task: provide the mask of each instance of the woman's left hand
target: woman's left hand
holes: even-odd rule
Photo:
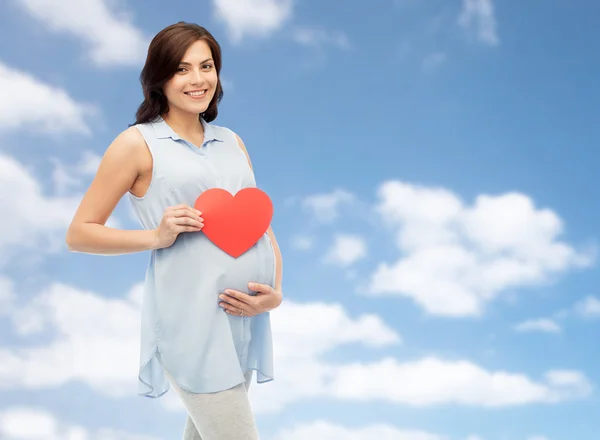
[[[273,288],[267,284],[255,283],[248,283],[249,289],[257,292],[257,295],[251,295],[231,289],[227,289],[223,294],[219,295],[220,300],[219,305],[228,313],[234,315],[246,316],[250,317],[267,312],[276,308],[282,303],[282,292]]]

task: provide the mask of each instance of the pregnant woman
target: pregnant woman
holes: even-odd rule
[[[280,251],[271,228],[245,253],[235,259],[219,248],[204,235],[202,213],[193,207],[200,193],[212,188],[222,188],[234,194],[244,188],[257,187],[251,162],[242,140],[232,130],[210,123],[217,118],[217,106],[223,95],[219,76],[221,69],[221,47],[206,29],[198,25],[181,22],[162,29],[151,42],[141,77],[144,99],[137,112],[135,124],[120,133],[108,148],[68,230],[66,240],[70,250],[94,254],[122,254],[151,250],[151,257],[146,273],[142,315],[141,352],[139,374],[139,395],[160,398],[172,385],[188,411],[183,440],[255,440],[259,438],[247,393],[254,370],[259,384],[273,379],[272,341],[269,312],[281,304],[282,261]],[[105,223],[119,201],[127,193],[144,230],[122,230],[106,227]]]

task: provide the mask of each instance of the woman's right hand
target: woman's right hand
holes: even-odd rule
[[[158,249],[169,247],[174,243],[178,235],[183,232],[196,232],[201,231],[204,225],[201,215],[202,213],[188,205],[182,204],[169,207],[165,209],[160,225],[155,229],[156,247]]]

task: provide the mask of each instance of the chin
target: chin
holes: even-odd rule
[[[181,108],[188,113],[199,114],[201,114],[205,112],[208,108],[208,106],[206,105],[199,106],[201,105],[199,105],[193,106],[188,105]]]

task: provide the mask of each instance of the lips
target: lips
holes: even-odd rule
[[[187,95],[193,98],[201,98],[205,96],[207,91],[206,89],[204,90],[198,90],[186,92],[183,92]]]

